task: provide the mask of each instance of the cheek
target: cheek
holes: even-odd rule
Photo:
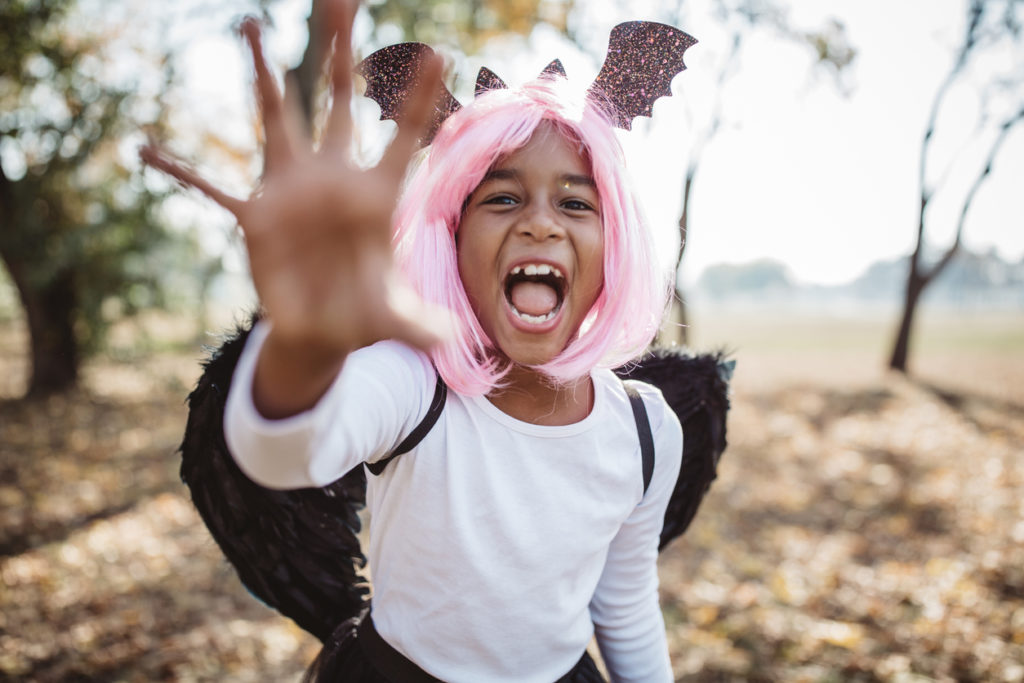
[[[464,288],[475,306],[487,293],[485,290],[495,281],[494,271],[497,266],[496,261],[501,242],[496,239],[496,232],[490,225],[472,220],[465,220],[455,235],[457,265]]]
[[[592,293],[596,297],[603,287],[604,277],[604,262],[605,256],[603,235],[599,232],[586,239],[580,247],[581,264],[588,293]]]
[[[479,302],[483,293],[481,289],[484,280],[482,271],[483,265],[480,256],[473,247],[472,241],[465,241],[457,248],[457,263],[460,280],[471,305],[475,312],[479,313]]]

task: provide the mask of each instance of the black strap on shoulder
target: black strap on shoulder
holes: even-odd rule
[[[447,387],[439,374],[438,375],[434,396],[425,416],[409,435],[386,457],[372,463],[366,463],[367,468],[373,475],[379,475],[393,459],[415,448],[431,430],[442,413],[446,401]]]
[[[653,437],[645,405],[641,396],[635,387],[624,383],[623,385],[631,405],[640,442],[642,463],[643,488],[645,495],[652,480],[655,462]]]

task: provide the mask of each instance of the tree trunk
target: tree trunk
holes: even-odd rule
[[[297,99],[301,105],[304,122],[308,130],[312,130],[315,114],[316,87],[323,70],[326,51],[331,46],[323,44],[323,37],[320,32],[324,14],[324,3],[320,0],[313,0],[307,18],[308,40],[300,63],[286,73],[285,89],[297,88]],[[351,49],[351,46],[341,46],[345,49]]]
[[[686,245],[688,226],[688,214],[692,187],[696,171],[696,166],[692,165],[687,169],[684,184],[681,215],[678,223],[680,243],[674,271],[675,279],[673,286],[676,294],[672,309],[673,321],[679,325],[678,330],[680,344],[686,346],[689,340],[688,329],[688,318],[685,294],[679,282]]]
[[[688,309],[681,293],[676,302],[677,309],[675,319],[680,326],[680,343],[686,346],[689,342],[688,328],[689,324],[688,319]]]
[[[917,268],[912,265],[908,277],[902,316],[889,365],[890,368],[906,374],[911,332],[917,305],[921,295],[927,283],[927,279],[921,276]]]
[[[65,272],[43,286],[34,286],[26,276],[24,268],[5,259],[9,271],[17,289],[26,315],[30,339],[31,372],[27,396],[32,397],[43,396],[67,390],[73,387],[78,381],[79,355],[74,329],[74,315],[76,299],[72,272]]]

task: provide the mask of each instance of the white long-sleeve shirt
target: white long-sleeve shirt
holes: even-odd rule
[[[658,601],[657,546],[665,508],[677,477],[683,448],[680,424],[655,387],[638,384],[652,427],[656,457],[652,483],[644,496],[638,436],[630,405],[620,382],[610,371],[594,371],[594,410],[579,423],[545,427],[513,419],[482,397],[467,397],[450,390],[441,418],[415,449],[394,459],[379,476],[367,475],[374,624],[386,641],[433,676],[451,682],[504,681],[551,683],[571,669],[595,634],[613,681],[672,681],[663,621]],[[437,377],[428,357],[397,342],[382,342],[350,354],[334,384],[312,410],[284,420],[264,420],[253,406],[251,387],[255,361],[268,329],[261,324],[254,330],[236,369],[226,411],[224,434],[240,468],[255,481],[270,488],[325,486],[358,464],[384,458],[427,414]]]

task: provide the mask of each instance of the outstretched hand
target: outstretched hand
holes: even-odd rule
[[[402,125],[377,166],[358,170],[350,160],[352,71],[351,32],[357,0],[330,0],[324,20],[324,45],[335,45],[330,61],[332,103],[319,149],[315,149],[300,118],[298,103],[282,97],[263,53],[260,29],[256,19],[246,19],[241,30],[253,53],[257,97],[265,134],[263,180],[257,192],[247,199],[230,196],[157,146],[145,146],[139,153],[144,162],[197,189],[234,214],[245,236],[252,277],[266,317],[272,322],[272,336],[275,348],[313,358],[335,359],[337,366],[349,351],[386,338],[398,339],[425,350],[442,340],[448,319],[442,312],[431,312],[400,284],[392,266],[391,221],[406,168],[431,116],[442,63],[436,58],[425,60],[418,84],[403,106]]]

